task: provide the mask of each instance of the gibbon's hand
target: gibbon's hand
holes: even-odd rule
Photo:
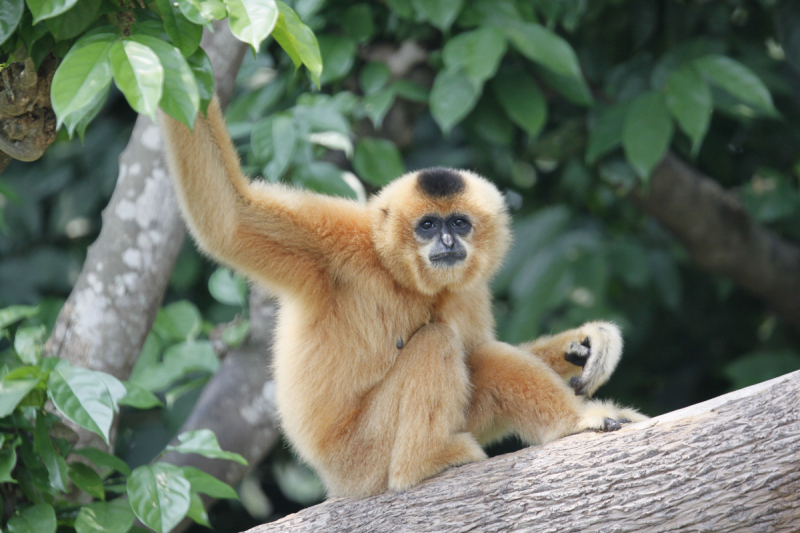
[[[622,350],[622,337],[619,328],[611,322],[593,322],[585,324],[575,331],[579,334],[584,336],[583,340],[570,342],[567,347],[564,357],[567,361],[583,368],[582,376],[571,378],[569,383],[577,395],[586,395],[591,396],[612,374],[621,356]]]

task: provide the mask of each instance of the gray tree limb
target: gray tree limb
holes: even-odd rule
[[[360,500],[334,499],[281,520],[253,528],[247,533],[400,532],[613,532],[617,533],[710,532],[797,532],[800,525],[800,371],[609,433],[585,433],[448,471],[406,492],[384,494]]]
[[[106,372],[122,379],[128,378],[154,320],[183,241],[185,230],[162,152],[163,145],[159,127],[143,116],[139,116],[128,146],[120,157],[120,174],[111,200],[103,213],[103,226],[99,237],[91,246],[81,274],[61,312],[45,348],[47,353],[67,360],[76,365]],[[202,44],[212,62],[217,90],[222,103],[227,104],[232,96],[235,80],[246,46],[231,35],[226,24],[217,26],[215,33],[205,33]],[[73,425],[80,437],[79,444],[105,447],[99,437]]]
[[[755,222],[747,213],[735,197],[712,179],[703,175],[671,153],[655,170],[647,191],[637,190],[632,195],[633,201],[647,213],[655,218],[683,244],[700,266],[712,272],[726,275],[763,300],[786,322],[800,330],[800,248]]]
[[[274,446],[280,435],[278,418],[274,397],[275,388],[269,366],[272,349],[276,310],[275,302],[261,289],[252,287],[250,297],[250,314],[251,332],[247,342],[226,355],[220,368],[205,387],[190,416],[180,429],[179,433],[200,429],[211,429],[217,436],[222,449],[238,453],[245,457],[250,465],[244,466],[230,461],[210,459],[194,454],[166,453],[162,460],[181,466],[194,466],[234,486],[238,485],[247,472],[259,464]],[[187,518],[173,532],[179,533],[194,523]],[[210,504],[213,500],[203,494],[204,503]]]

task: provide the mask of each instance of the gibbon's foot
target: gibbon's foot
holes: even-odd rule
[[[586,336],[581,342],[570,342],[564,356],[565,360],[583,368],[582,376],[570,378],[569,384],[575,390],[575,394],[591,396],[610,377],[620,359],[622,351],[622,337],[619,328],[611,322],[593,322],[582,325],[577,331]]]
[[[611,401],[607,401],[592,400],[586,402],[583,406],[581,417],[575,428],[574,432],[584,432],[588,431],[597,432],[606,432],[617,431],[625,424],[647,420],[647,416],[643,415],[634,409],[620,407]]]

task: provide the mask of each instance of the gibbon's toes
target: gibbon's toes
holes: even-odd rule
[[[571,379],[570,384],[575,391],[576,395],[591,395],[604,383],[608,380],[618,363],[622,352],[622,337],[619,328],[611,322],[592,322],[584,325],[579,329],[587,336],[580,344],[573,342],[568,346],[568,353],[577,352],[583,352],[582,347],[588,352],[584,360],[583,371],[580,377]],[[575,363],[576,357],[564,355],[568,361]]]
[[[570,342],[564,356],[565,360],[577,366],[584,367],[590,354],[590,350],[591,346],[589,337],[586,337],[581,343],[575,342]]]
[[[608,431],[606,432],[615,431],[621,429],[621,424],[622,420],[617,420],[610,418],[606,417],[603,421],[603,427],[602,431]]]

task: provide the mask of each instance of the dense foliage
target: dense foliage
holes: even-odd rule
[[[53,146],[40,163],[14,166],[0,178],[7,229],[0,239],[0,305],[40,303],[40,316],[22,327],[50,324],[98,227],[99,213],[113,186],[114,164],[129,129],[123,103],[151,115],[159,107],[188,124],[209,98],[208,71],[199,43],[199,26],[228,14],[237,35],[259,50],[248,55],[238,79],[238,93],[226,116],[249,173],[331,194],[360,199],[404,171],[435,165],[471,168],[491,178],[505,192],[515,215],[515,248],[495,282],[497,330],[502,339],[517,342],[594,319],[613,319],[624,327],[627,353],[613,381],[600,391],[654,415],[799,368],[798,334],[760,301],[728,279],[709,274],[692,264],[682,246],[628,200],[632,191],[646,191],[651,171],[670,150],[736,194],[753,218],[792,243],[800,242],[800,4],[792,0],[590,0],[387,0],[383,2],[296,0],[242,22],[249,6],[267,2],[192,0],[131,5],[117,1],[4,1],[0,11],[0,41],[6,54],[29,54],[39,62],[51,48],[75,76],[56,75],[53,106],[66,130],[85,134],[85,146],[65,140]],[[163,321],[149,338],[131,381],[167,400],[167,407],[124,418],[118,450],[131,462],[144,465],[159,453],[188,410],[217,359],[199,335],[242,312],[238,281],[222,270],[212,275],[212,298],[205,283],[215,270],[187,246],[180,258],[162,317],[178,314],[193,326],[173,334]],[[256,471],[278,515],[319,498],[318,485],[282,449]],[[319,41],[321,62],[286,44],[280,21]],[[66,20],[77,7],[95,10],[78,24]],[[229,328],[234,344],[247,326],[240,320]],[[204,357],[184,356],[185,345],[206,352]],[[118,87],[102,110],[112,78]],[[243,497],[246,509],[269,509]],[[250,524],[229,522],[230,531]],[[0,453],[13,449],[8,438]]]

